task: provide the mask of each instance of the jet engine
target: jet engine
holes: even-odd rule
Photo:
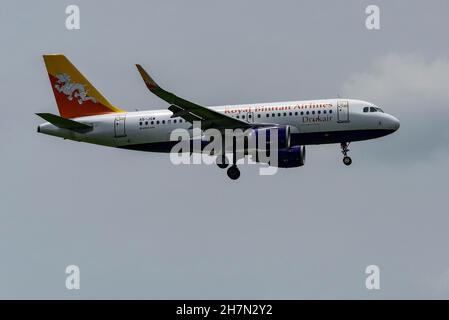
[[[305,146],[291,146],[293,147],[278,150],[278,157],[277,161],[278,163],[277,167],[284,168],[289,168],[302,166],[305,164],[306,152]],[[274,165],[271,162],[270,165]]]

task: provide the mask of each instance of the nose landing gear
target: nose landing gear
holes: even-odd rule
[[[341,151],[344,156],[343,159],[343,163],[347,166],[351,165],[352,163],[352,159],[347,155],[350,150],[349,151],[348,145],[349,147],[349,142],[345,142],[347,143],[341,143]]]

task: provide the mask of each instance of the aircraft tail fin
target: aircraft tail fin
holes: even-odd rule
[[[111,105],[101,94],[76,68],[63,54],[53,54],[43,56],[60,115],[64,118],[73,118],[93,115],[122,112],[124,111]]]

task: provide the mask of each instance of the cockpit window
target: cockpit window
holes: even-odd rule
[[[369,107],[364,107],[363,109],[363,113],[364,111],[365,113],[369,111]]]
[[[375,105],[373,105],[369,107],[369,112],[380,112],[384,113],[384,111],[380,108]],[[366,107],[365,106],[364,111],[364,112],[368,112],[366,111],[365,110],[366,109],[368,108]]]

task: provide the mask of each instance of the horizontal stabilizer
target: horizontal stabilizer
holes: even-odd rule
[[[39,116],[45,120],[59,128],[71,130],[85,130],[92,129],[92,125],[90,125],[65,118],[49,113],[37,113],[35,114]]]

